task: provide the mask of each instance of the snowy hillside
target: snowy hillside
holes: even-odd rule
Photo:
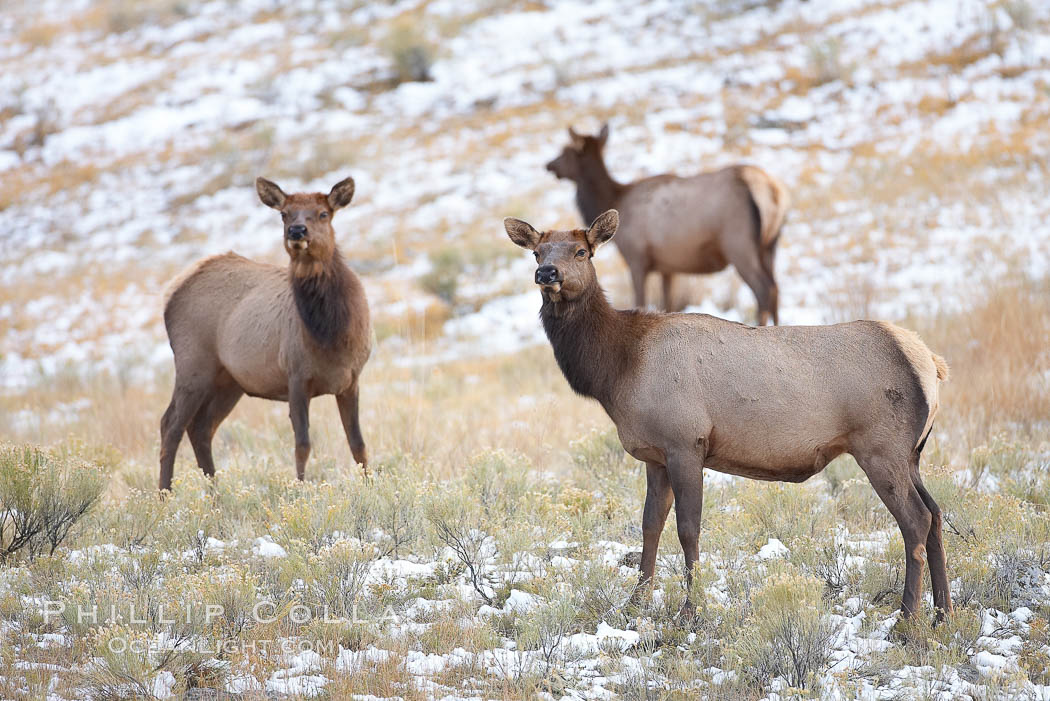
[[[535,325],[519,319],[529,305],[499,298],[530,290],[528,269],[501,238],[500,219],[515,214],[547,226],[576,224],[571,188],[542,169],[564,143],[567,124],[586,129],[611,121],[610,170],[621,180],[669,170],[686,174],[740,160],[760,164],[790,185],[795,200],[778,257],[785,321],[809,323],[862,315],[889,317],[963,303],[973,280],[1015,269],[1041,276],[1048,260],[1045,174],[1050,75],[1049,8],[974,1],[955,2],[599,3],[467,7],[469,3],[231,3],[84,3],[63,23],[64,3],[35,3],[4,14],[0,80],[0,164],[4,179],[0,223],[10,241],[2,250],[2,384],[16,391],[68,367],[77,372],[135,367],[146,377],[168,363],[157,294],[180,267],[203,255],[229,249],[281,263],[279,222],[256,199],[251,182],[263,173],[292,189],[323,189],[348,173],[357,180],[357,200],[335,222],[343,247],[365,279],[373,306],[388,328],[430,307],[433,319],[453,317],[427,352],[471,352],[470,336],[494,337],[493,352],[541,340]],[[751,296],[732,273],[693,283],[691,299],[705,310],[750,320]],[[451,310],[419,286],[420,278],[442,254],[459,288]],[[397,58],[414,47],[433,56],[432,81],[395,84]],[[605,285],[622,293],[627,279],[612,250],[607,251]],[[400,355],[419,351],[395,333],[385,339]]]
[[[35,474],[7,441],[54,446],[56,464],[88,462],[98,472],[100,501],[55,554],[0,561],[0,697],[301,698],[1011,698],[1050,699],[1050,433],[1050,3],[1021,0],[409,0],[367,3],[360,0],[40,0],[3,4],[0,28],[0,502],[13,475]],[[635,577],[645,479],[599,406],[570,393],[539,325],[533,259],[507,240],[501,219],[519,216],[542,228],[580,225],[572,186],[543,169],[568,141],[567,126],[589,133],[611,124],[605,162],[621,183],[658,172],[694,173],[737,162],[755,163],[787,183],[793,202],[776,255],[782,324],[826,323],[864,317],[893,319],[914,327],[954,366],[922,470],[943,508],[955,618],[941,626],[898,620],[904,556],[898,528],[850,458],[803,485],[773,485],[707,474],[697,621],[681,624],[682,560],[673,524],[664,532],[654,595],[638,609],[626,606]],[[218,482],[206,484],[184,444],[173,497],[155,499],[158,422],[170,395],[172,363],[159,308],[166,284],[193,260],[226,250],[284,265],[280,217],[260,203],[252,183],[261,174],[289,191],[325,191],[347,175],[356,179],[356,199],[333,219],[339,245],[367,289],[377,340],[362,382],[362,423],[377,476],[367,482],[351,465],[334,406],[315,400],[308,482],[294,483],[287,406],[245,399],[217,434]],[[751,322],[754,296],[732,270],[678,281],[677,293],[690,309]],[[597,255],[599,278],[617,306],[630,304],[628,273],[614,247]],[[76,620],[79,606],[150,606],[149,622]],[[775,657],[782,631],[803,631],[809,657],[793,666]],[[289,621],[294,605],[336,611],[336,621]],[[281,610],[276,624],[249,620],[257,598]],[[224,606],[216,622],[191,615],[186,600]],[[188,622],[171,626],[154,614],[169,603]],[[147,649],[116,655],[112,642],[130,639]],[[0,552],[10,530],[0,508]]]

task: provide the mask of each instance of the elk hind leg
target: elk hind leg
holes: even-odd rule
[[[173,476],[174,463],[179,444],[191,420],[209,396],[210,382],[188,381],[181,378],[177,372],[172,399],[161,420],[160,426],[161,440],[160,455],[159,490],[170,490]],[[201,375],[193,375],[195,379]]]
[[[229,414],[243,395],[243,390],[231,380],[224,382],[215,387],[209,398],[199,409],[190,424],[187,432],[197,460],[198,465],[206,476],[213,477],[215,473],[212,445],[214,435],[219,425]]]
[[[931,513],[912,480],[908,459],[894,460],[879,456],[860,456],[854,455],[880,498],[894,517],[900,529],[904,541],[906,562],[904,590],[901,609],[905,619],[911,616],[920,608],[923,573],[927,558],[927,545],[934,519]]]
[[[772,276],[761,263],[755,251],[750,252],[731,261],[738,273],[755,295],[758,308],[758,326],[764,326],[770,321],[777,322],[777,301],[778,293],[776,284]]]
[[[927,539],[926,546],[933,598],[938,620],[953,612],[949,581],[946,569],[946,556],[943,543],[942,512],[922,482],[918,470],[918,453],[916,455],[912,471],[912,481],[923,502],[931,514],[931,527]]]

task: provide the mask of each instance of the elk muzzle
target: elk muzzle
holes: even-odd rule
[[[538,267],[535,274],[535,283],[541,286],[552,288],[554,292],[560,291],[561,285],[563,278],[558,269],[554,265],[546,264]]]
[[[292,225],[287,228],[287,238],[290,243],[291,247],[298,250],[302,250],[308,247],[308,241],[306,240],[307,228],[305,225]]]

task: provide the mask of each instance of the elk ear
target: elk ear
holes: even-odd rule
[[[609,135],[609,124],[606,122],[601,128],[597,138],[599,143],[599,146],[604,147]]]
[[[269,207],[279,210],[283,207],[287,196],[278,185],[262,177],[258,177],[256,181],[256,187],[259,198],[263,203]]]
[[[572,146],[577,149],[581,148],[584,142],[584,137],[575,131],[573,127],[569,125],[568,130]]]
[[[600,245],[611,239],[617,230],[619,222],[619,216],[617,210],[611,209],[598,216],[591,225],[586,234],[586,238],[593,251],[596,250]]]
[[[337,210],[346,206],[350,203],[355,192],[355,183],[353,179],[349,177],[334,185],[327,198],[328,204],[333,210]]]
[[[505,229],[509,237],[516,245],[529,250],[534,250],[540,239],[540,234],[528,223],[515,218],[508,217],[504,219],[504,223]]]

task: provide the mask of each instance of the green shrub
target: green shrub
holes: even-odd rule
[[[478,512],[473,503],[454,490],[448,490],[445,494],[436,497],[427,503],[425,511],[427,518],[434,528],[434,534],[439,541],[453,552],[458,561],[464,568],[473,588],[487,604],[493,604],[494,600],[487,576],[487,563],[492,545],[492,538],[481,529],[478,520]]]
[[[542,604],[524,618],[517,640],[519,649],[539,651],[545,665],[545,674],[550,675],[557,663],[564,660],[567,652],[562,644],[568,636],[575,632],[577,626],[575,620],[576,608],[571,598],[559,598]]]
[[[458,248],[449,247],[439,250],[430,256],[431,270],[421,277],[420,284],[424,290],[436,296],[448,304],[454,304],[458,287],[458,278],[464,267],[464,260]]]
[[[764,685],[777,676],[784,678],[790,686],[799,689],[805,689],[828,664],[837,629],[827,611],[822,608],[820,596],[821,583],[814,578],[782,571],[770,578],[752,595],[753,614],[736,644],[735,651],[741,662],[741,669],[757,685]]]
[[[848,81],[852,72],[852,68],[843,63],[841,56],[841,42],[837,39],[833,38],[809,45],[809,59],[814,85],[822,85],[837,80]]]
[[[750,481],[741,485],[738,493],[742,514],[740,521],[754,535],[755,543],[764,544],[769,538],[776,538],[790,548],[800,538],[813,537],[828,531],[835,523],[828,500],[815,490],[803,485]]]
[[[20,551],[31,559],[42,553],[54,554],[73,528],[97,502],[105,485],[105,479],[98,468],[72,457],[60,457],[54,453],[30,446],[1,446],[0,451],[0,559],[6,561]]]
[[[383,43],[383,47],[394,65],[396,83],[413,82],[424,82],[432,80],[431,69],[434,58],[434,48],[420,30],[419,24],[411,18],[406,18],[392,25]]]
[[[309,586],[313,597],[320,606],[329,616],[355,620],[357,608],[365,593],[365,583],[379,552],[372,544],[341,541],[323,549],[316,555],[309,558],[307,571],[313,573]]]

